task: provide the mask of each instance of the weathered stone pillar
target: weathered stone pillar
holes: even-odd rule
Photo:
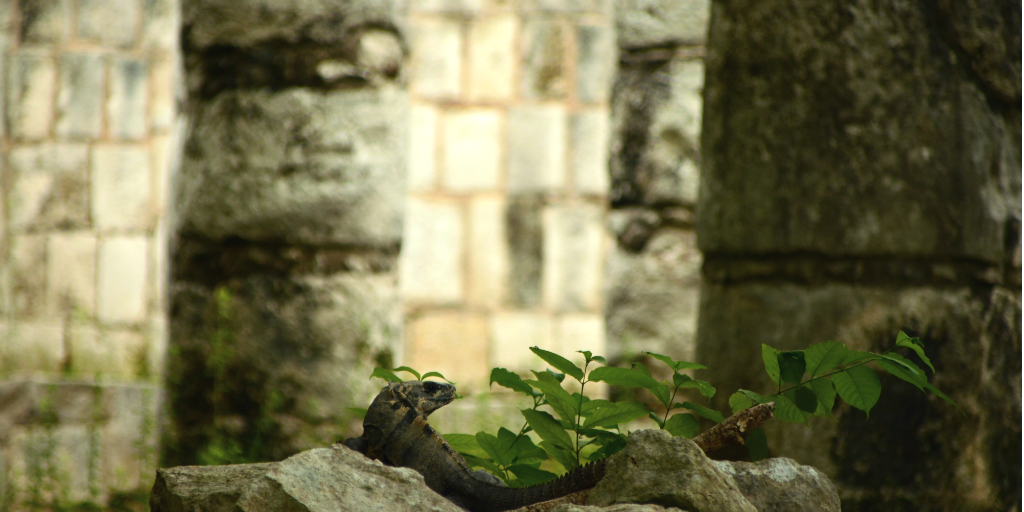
[[[710,0],[617,0],[614,7],[620,60],[612,100],[613,131],[610,162],[612,212],[609,221],[618,241],[609,257],[606,316],[610,357],[631,358],[646,350],[692,361],[699,300],[701,255],[696,246],[694,214],[699,186],[701,113],[706,31]]]
[[[702,148],[703,172],[696,232],[705,259],[697,358],[714,372],[719,410],[736,387],[769,392],[761,362],[760,343],[791,350],[833,338],[861,350],[881,351],[890,348],[899,329],[921,337],[938,372],[932,380],[962,406],[966,415],[900,381],[882,376],[883,396],[869,416],[844,406],[836,409],[837,424],[826,420],[805,427],[777,424],[767,429],[773,453],[782,453],[826,471],[840,489],[844,510],[1006,510],[1020,507],[1021,377],[1021,171],[1020,4],[991,2],[875,3],[725,1],[713,5],[709,35]]]
[[[375,385],[366,379],[375,364],[390,365],[402,329],[395,288],[395,264],[400,242],[404,185],[407,102],[404,87],[405,43],[400,2],[341,0],[318,2],[195,0],[183,4],[183,40],[189,98],[186,110],[190,128],[176,185],[177,224],[172,252],[171,344],[168,373],[169,426],[162,459],[168,465],[280,459],[307,447],[327,445],[356,430],[346,406],[368,403]]]

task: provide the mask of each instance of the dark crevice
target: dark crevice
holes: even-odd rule
[[[868,256],[829,256],[813,253],[796,252],[783,254],[741,255],[705,253],[702,271],[704,279],[710,283],[731,284],[750,282],[780,282],[811,285],[834,283],[860,284],[885,287],[930,286],[973,287],[1020,286],[1020,268],[1009,265],[999,265],[975,259],[951,257],[919,257],[890,255]]]
[[[318,246],[273,242],[252,241],[234,237],[223,240],[214,240],[188,235],[177,238],[173,254],[172,281],[184,281],[214,286],[232,279],[256,275],[284,276],[305,275],[327,275],[344,272],[381,273],[392,272],[396,267],[399,248],[397,244],[386,247],[371,247],[350,245]]]

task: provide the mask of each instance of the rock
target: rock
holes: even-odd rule
[[[312,512],[346,510],[402,512],[407,511],[462,512],[460,508],[434,492],[427,487],[422,476],[413,469],[386,467],[378,461],[373,461],[356,452],[338,445],[327,448],[313,449],[291,457],[273,467],[251,485],[237,501],[236,509],[243,512],[300,511]]]
[[[705,41],[711,1],[707,0],[615,0],[614,6],[618,44],[622,49],[628,49],[685,44],[701,44]]]
[[[733,479],[710,461],[695,443],[684,438],[671,436],[668,432],[661,430],[642,430],[630,433],[626,448],[609,461],[605,476],[592,491],[588,500],[589,505],[605,506],[626,503],[656,504],[666,506],[686,508],[695,512],[753,512],[757,509],[744,498]]]
[[[603,507],[567,504],[552,508],[550,512],[686,512],[685,510],[674,507],[665,507],[658,505],[622,504]]]
[[[840,502],[836,489],[824,474],[812,467],[801,465],[791,459],[785,458],[772,458],[756,463],[716,461],[711,462],[725,473],[730,474],[745,497],[761,512],[840,512]]]
[[[259,463],[219,466],[183,466],[157,470],[156,479],[150,495],[150,509],[154,512],[230,512],[242,492],[279,463]]]

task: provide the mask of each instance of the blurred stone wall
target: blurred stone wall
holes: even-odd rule
[[[484,389],[492,366],[524,372],[543,363],[528,350],[533,345],[565,354],[580,350],[606,353],[602,292],[606,254],[610,245],[605,227],[608,181],[609,96],[615,71],[616,48],[611,6],[607,1],[554,0],[523,2],[470,0],[413,1],[409,24],[412,32],[409,188],[400,270],[401,291],[405,310],[405,362],[421,371],[438,370],[468,392]],[[473,428],[464,422],[450,421],[455,429]]]
[[[744,388],[766,393],[770,388],[761,368],[760,343],[786,351],[834,338],[858,350],[884,351],[892,346],[899,329],[922,339],[937,372],[931,381],[961,405],[965,414],[897,379],[882,375],[882,397],[869,416],[845,406],[836,409],[837,422],[817,417],[811,428],[775,423],[766,429],[772,451],[824,470],[839,488],[844,510],[1021,510],[1021,4],[989,2],[877,3],[796,2],[781,0],[714,3],[709,31],[700,197],[696,224],[705,267],[697,345],[698,360],[714,370],[720,390]],[[717,409],[727,409],[728,392],[716,396]]]
[[[0,509],[58,507],[84,501],[104,504],[114,495],[150,487],[156,465],[157,407],[166,343],[165,290],[168,183],[175,151],[178,10],[175,0],[135,0],[85,1],[7,0],[0,3],[0,200],[3,206],[0,218]]]
[[[359,432],[360,422],[346,407],[367,405],[381,384],[367,380],[373,366],[393,366],[401,337],[401,319],[396,284],[398,251],[401,244],[408,115],[405,87],[407,47],[404,6],[399,2],[341,0],[314,2],[212,0],[189,0],[182,4],[182,43],[189,99],[184,113],[189,123],[174,200],[176,219],[171,242],[170,337],[167,388],[168,419],[162,447],[163,465],[279,460],[301,450],[326,445]]]
[[[610,227],[617,241],[611,252],[606,272],[608,352],[615,359],[633,360],[645,350],[671,356],[677,359],[693,360],[699,299],[701,258],[693,226],[699,183],[701,118],[706,28],[710,4],[707,0],[617,0],[615,8],[619,61],[612,101],[613,134],[610,150]]]

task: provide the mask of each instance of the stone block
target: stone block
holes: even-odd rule
[[[515,372],[525,372],[531,369],[540,369],[546,364],[528,349],[535,346],[548,351],[557,351],[554,341],[553,321],[546,313],[529,312],[499,312],[490,317],[490,367],[504,367]]]
[[[10,55],[7,59],[9,63],[7,90],[7,118],[11,136],[20,139],[40,139],[49,137],[54,115],[54,99],[57,77],[57,67],[52,57],[47,53],[36,51],[24,50]]]
[[[563,99],[568,92],[567,49],[569,34],[562,22],[541,18],[528,19],[524,24],[521,45],[522,61],[520,65],[520,96],[529,99]]]
[[[690,45],[701,45],[705,42],[710,14],[710,0],[615,0],[615,16],[618,45],[625,49],[634,49],[663,46]]]
[[[8,378],[20,375],[30,375],[41,372],[50,373],[60,373],[65,358],[63,338],[63,323],[58,320],[44,322],[19,321],[6,323],[0,335],[4,336],[5,343],[0,356],[0,370]]]
[[[599,206],[584,204],[572,205],[548,206],[543,212],[544,238],[544,248],[543,293],[545,305],[557,311],[599,311],[601,306],[601,289],[603,282],[606,240],[602,210]]]
[[[462,56],[462,32],[459,24],[453,21],[430,19],[417,20],[413,28],[413,39],[411,61],[411,89],[413,93],[424,97],[438,99],[455,99],[461,94]]]
[[[85,228],[90,226],[89,203],[88,147],[83,144],[59,144],[47,143],[36,145],[18,145],[13,147],[10,153],[8,165],[11,172],[8,227],[15,232],[61,229]]]
[[[170,135],[150,136],[149,144],[152,174],[151,179],[151,211],[158,217],[164,217],[169,199],[169,192],[171,188],[171,181],[172,169],[178,165],[180,145],[179,134],[176,132]]]
[[[105,46],[111,46],[123,48],[130,48],[135,44],[138,27],[140,2],[133,0],[78,0],[78,20],[77,33],[79,38],[99,43]]]
[[[577,51],[576,78],[576,94],[578,101],[589,103],[603,103],[607,101],[610,94],[618,63],[615,33],[611,25],[577,25],[576,30]]]
[[[42,235],[15,235],[10,238],[10,252],[8,268],[10,283],[10,307],[9,312],[21,317],[34,317],[44,314],[46,303],[46,237]]]
[[[506,225],[506,203],[502,198],[483,196],[477,196],[470,199],[468,223],[469,242],[467,247],[468,257],[468,276],[467,303],[477,307],[494,308],[504,303],[507,291],[509,272],[509,253],[505,229]]]
[[[542,218],[544,202],[542,197],[533,195],[509,197],[505,218],[506,226],[505,231],[509,253],[509,262],[508,301],[510,305],[520,308],[530,308],[541,305],[544,240],[544,229]]]
[[[668,355],[678,360],[693,361],[695,356],[695,339],[700,300],[700,289],[702,256],[697,247],[694,232],[688,229],[660,228],[647,238],[642,250],[635,252],[618,244],[611,250],[605,275],[607,293],[606,318],[610,357],[627,357],[647,351]]]
[[[406,363],[421,372],[438,371],[446,377],[459,384],[463,394],[479,385],[486,383],[490,373],[488,353],[488,323],[483,316],[457,312],[432,312],[408,320],[408,328],[409,335],[406,345]]]
[[[146,236],[112,236],[100,241],[98,252],[97,291],[96,307],[98,320],[105,323],[140,323],[146,318],[147,294],[147,267],[148,257]]]
[[[71,25],[71,0],[38,0],[22,2],[20,6],[20,38],[23,44],[29,45],[60,44],[67,40]],[[15,5],[11,3],[7,5]]]
[[[89,325],[76,325],[68,329],[68,346],[71,372],[85,378],[102,378],[104,382],[132,381],[137,379],[148,371],[145,337],[135,330],[121,329],[105,329],[101,330]]]
[[[148,247],[149,251],[148,262],[149,268],[147,288],[150,293],[148,300],[149,305],[148,310],[156,312],[165,312],[167,304],[167,284],[170,277],[169,266],[169,238],[167,228],[168,219],[165,217],[160,220],[155,231],[149,238]]]
[[[413,104],[410,109],[410,116],[408,170],[408,186],[411,191],[429,190],[435,188],[437,181],[436,175],[437,135],[439,130],[437,108],[424,104]]]
[[[213,98],[195,116],[177,179],[175,207],[181,222],[180,231],[215,240],[236,236],[250,241],[280,241],[316,245],[350,244],[365,247],[396,247],[401,240],[403,203],[405,196],[406,153],[403,149],[407,143],[408,103],[405,93],[391,86],[374,89],[365,88],[322,91],[294,87],[283,91],[253,90],[226,91]],[[301,134],[302,143],[295,142],[295,134]]]
[[[102,109],[104,93],[104,61],[99,53],[78,53],[66,52],[60,56],[60,86],[57,98],[57,119],[54,131],[59,138],[93,140],[99,138],[103,124]]]
[[[110,419],[103,427],[100,433],[100,443],[104,458],[101,476],[103,482],[108,482],[112,491],[128,491],[141,488],[148,488],[152,485],[157,461],[157,410],[160,392],[153,385],[143,384],[122,385],[107,386],[104,390],[105,405],[110,412]]]
[[[145,362],[149,378],[158,382],[162,382],[166,375],[166,364],[169,341],[168,321],[165,313],[162,311],[151,316],[150,321],[145,333],[146,338],[145,343]]]
[[[498,189],[501,164],[503,123],[501,112],[495,109],[474,109],[470,110],[446,110],[443,122],[443,150],[444,168],[442,172],[444,189],[459,192],[486,190],[494,190]]]
[[[147,129],[146,122],[148,87],[148,65],[145,60],[129,58],[116,58],[111,58],[110,73],[110,83],[106,103],[107,129],[109,138],[124,140],[139,140],[145,136]]]
[[[47,253],[47,315],[64,319],[70,316],[92,318],[95,313],[96,283],[96,265],[97,243],[96,236],[90,231],[79,231],[75,232],[55,232],[49,235]]]
[[[567,115],[564,107],[557,105],[524,105],[511,108],[508,115],[507,170],[508,174],[507,185],[510,192],[535,192],[560,190],[565,185],[566,148],[567,142]]]
[[[175,50],[180,43],[180,35],[181,19],[179,2],[172,0],[145,0],[142,7],[143,15],[142,37],[143,47],[150,49]]]
[[[571,163],[574,189],[581,194],[605,197],[609,194],[608,149],[610,125],[609,112],[604,108],[594,108],[578,111],[571,116],[569,129],[572,159]]]
[[[125,146],[105,144],[94,145],[92,152],[92,217],[95,227],[101,230],[135,229],[140,230],[148,229],[152,223],[153,213],[151,208],[150,157],[146,148],[139,146]]]
[[[157,132],[172,130],[177,118],[177,108],[179,92],[182,88],[180,64],[176,53],[159,53],[148,61],[149,73],[149,98],[148,103],[150,114],[150,129]]]
[[[477,18],[470,26],[468,37],[468,59],[469,73],[467,91],[468,98],[472,101],[506,101],[513,98],[516,88],[516,40],[519,30],[519,18],[511,13]]]
[[[555,352],[575,360],[575,351],[589,351],[597,355],[607,355],[604,317],[600,312],[588,314],[568,314],[558,316],[554,323],[554,342]]]
[[[11,492],[6,497],[13,506],[10,510],[36,510],[31,501],[55,504],[88,501],[93,497],[90,492],[90,465],[90,458],[91,438],[87,427],[83,425],[58,425],[51,428],[17,428],[12,432],[9,441],[9,450],[13,457],[7,474]]]
[[[461,207],[456,204],[424,201],[410,198],[406,206],[405,236],[399,263],[399,286],[404,300],[414,303],[454,303],[462,300],[463,294],[464,221]]]

